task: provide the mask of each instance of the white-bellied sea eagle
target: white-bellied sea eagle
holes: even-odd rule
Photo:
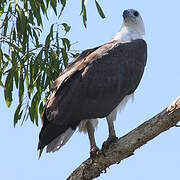
[[[52,94],[50,96],[47,101],[42,119],[43,125],[39,137],[38,149],[42,149],[47,145],[47,152],[54,152],[63,146],[70,138],[78,127],[80,131],[87,132],[90,140],[90,151],[92,155],[98,151],[98,148],[95,141],[94,132],[99,120],[97,119],[106,117],[109,130],[109,136],[106,142],[110,142],[116,139],[113,121],[116,119],[117,111],[122,108],[128,99],[132,97],[134,92],[139,84],[143,74],[147,59],[147,46],[143,37],[145,33],[144,24],[139,12],[132,9],[128,9],[123,12],[123,23],[119,33],[117,33],[112,40],[98,47],[83,51],[81,55],[75,59],[73,63],[68,66],[59,76],[54,82]]]

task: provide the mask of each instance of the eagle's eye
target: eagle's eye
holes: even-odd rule
[[[140,14],[136,11],[133,13],[135,17],[136,17]]]

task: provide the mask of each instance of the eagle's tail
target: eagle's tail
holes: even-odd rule
[[[73,134],[73,133],[76,131],[70,128],[69,127],[66,131],[57,137],[52,141],[48,144],[46,151],[47,152],[54,152],[60,149],[63,145],[67,143],[67,142]]]
[[[43,124],[43,126],[39,135],[39,139],[38,150],[40,150],[44,148],[47,144],[47,152],[54,152],[58,150],[60,148],[68,141],[75,131],[76,130],[71,128],[66,127],[62,127],[52,123],[50,123],[47,119],[45,111],[42,118]]]

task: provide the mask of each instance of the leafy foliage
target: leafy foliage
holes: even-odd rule
[[[71,44],[70,40],[66,38],[66,34],[70,32],[71,26],[65,22],[60,24],[56,23],[52,23],[47,35],[44,31],[45,21],[48,21],[49,17],[49,11],[52,10],[56,16],[60,19],[68,0],[14,0],[15,1],[2,0],[0,3],[0,87],[4,89],[4,96],[8,107],[10,107],[14,98],[14,93],[18,91],[18,102],[14,117],[14,127],[19,120],[25,121],[30,117],[31,121],[37,125],[38,125],[38,115],[43,113],[45,103],[51,89],[53,81],[56,79],[59,74],[67,65],[70,57],[74,57],[77,55],[71,52]],[[86,27],[87,23],[86,9],[84,0],[82,0],[82,14],[84,26]],[[96,0],[97,9],[101,17],[104,17],[103,11]]]

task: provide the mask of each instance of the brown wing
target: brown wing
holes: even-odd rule
[[[116,44],[116,42],[111,42],[102,46],[89,54],[80,59],[70,66],[57,80],[56,90],[53,93],[48,102],[44,115],[44,124],[40,134],[40,139],[39,148],[42,148],[59,135],[69,128],[75,129],[81,120],[103,117],[107,116],[121,101],[125,96],[132,93],[137,88],[143,73],[146,62],[147,54],[147,47],[144,40],[136,40],[130,43]]]
[[[108,49],[112,48],[112,47],[116,41],[112,41],[112,42],[106,44],[102,46],[97,47],[92,49],[88,49],[82,52],[82,54],[71,64],[63,71],[55,81],[53,85],[53,90],[57,91],[60,88],[62,88],[64,83],[74,74],[78,71],[79,71],[85,67],[99,56],[100,57],[102,52],[108,51]]]

